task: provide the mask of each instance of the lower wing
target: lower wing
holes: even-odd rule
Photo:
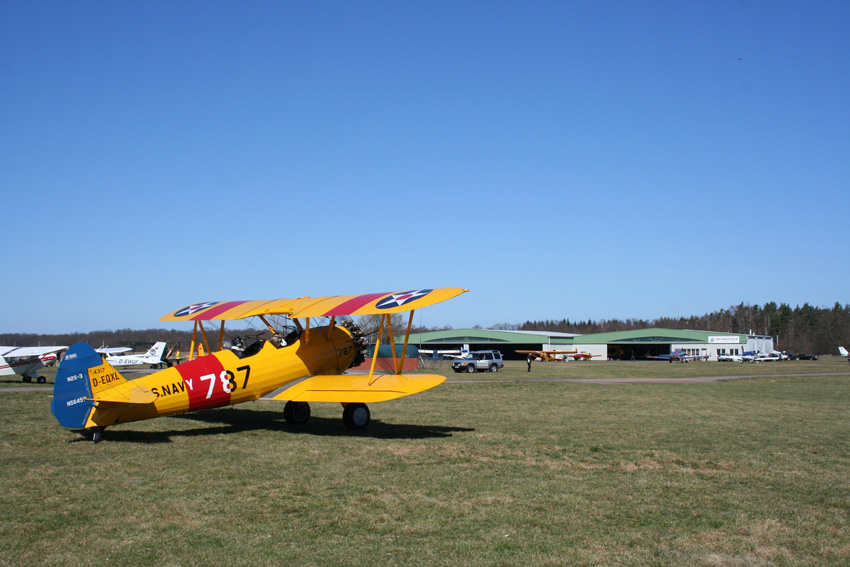
[[[385,401],[421,392],[439,385],[447,379],[443,376],[433,375],[372,375],[315,375],[288,385],[270,394],[264,399],[311,402],[370,403]]]

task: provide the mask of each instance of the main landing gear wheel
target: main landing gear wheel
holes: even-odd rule
[[[367,406],[362,403],[349,403],[344,407],[343,420],[345,427],[352,430],[360,430],[365,428],[370,422],[370,412]]]
[[[307,402],[302,402],[288,401],[284,408],[284,418],[286,422],[292,425],[301,425],[306,424],[310,417],[311,413],[310,407]]]

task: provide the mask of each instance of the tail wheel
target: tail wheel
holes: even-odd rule
[[[307,402],[298,402],[290,401],[285,404],[283,415],[286,422],[292,425],[301,425],[306,424],[310,417],[311,413],[310,407]]]
[[[370,422],[370,412],[367,406],[362,403],[351,403],[344,406],[343,419],[345,427],[352,430],[360,430],[365,428]]]

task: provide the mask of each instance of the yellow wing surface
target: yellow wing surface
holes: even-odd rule
[[[315,375],[293,384],[289,384],[267,396],[274,400],[287,400],[303,402],[338,402],[343,403],[352,402],[373,403],[385,401],[421,392],[434,387],[444,382],[447,378],[436,375],[417,375],[410,377],[402,375]]]
[[[223,301],[204,302],[189,305],[161,317],[160,321],[190,321],[233,320],[262,315],[285,315],[294,318],[354,315],[389,314],[411,311],[450,299],[469,290],[460,288],[436,288],[344,296],[306,297],[291,299],[284,298],[271,300]]]

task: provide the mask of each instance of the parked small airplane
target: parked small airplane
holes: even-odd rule
[[[744,351],[741,356],[741,362],[753,362],[759,353],[758,351]]]
[[[310,416],[310,402],[337,402],[343,405],[343,422],[349,429],[363,429],[370,422],[370,412],[366,403],[385,401],[427,390],[445,382],[444,375],[401,375],[415,309],[445,301],[467,291],[459,288],[439,288],[387,293],[311,298],[195,303],[163,316],[160,320],[194,322],[194,330],[190,353],[194,353],[198,332],[208,354],[169,368],[129,381],[87,343],[77,343],[67,351],[57,373],[51,411],[64,427],[91,431],[93,440],[100,442],[104,428],[111,425],[225,406],[260,399],[287,401],[282,415],[289,424],[305,424]],[[358,327],[348,319],[337,323],[337,318],[349,315],[381,315],[381,330],[386,326],[389,336],[394,336],[390,315],[408,311],[410,315],[401,356],[397,358],[393,349],[394,375],[375,375],[375,357],[368,374],[342,375],[347,369],[363,362],[367,344]],[[266,342],[258,337],[239,352],[224,347],[224,321],[257,317],[273,335]],[[272,315],[282,315],[295,325],[295,330],[283,335],[268,320]],[[217,348],[211,350],[204,321],[220,321]],[[330,318],[327,325],[311,327],[311,318]],[[375,351],[381,346],[379,331]]]
[[[61,352],[67,349],[67,346],[38,347],[24,347],[0,346],[0,375],[12,375],[17,374],[22,375],[22,381],[28,383],[34,380],[38,383],[46,383],[46,378],[37,375],[37,370],[55,363]]]
[[[686,363],[690,360],[704,359],[706,357],[698,355],[687,355],[679,350],[674,350],[671,354],[653,355],[646,355],[646,359],[661,360],[665,360],[671,363],[675,361]]]
[[[95,351],[105,355],[105,360],[110,363],[113,367],[119,366],[150,365],[151,368],[157,368],[163,363],[170,367],[172,362],[162,360],[162,357],[165,352],[166,342],[156,342],[145,354],[128,354],[108,352],[109,349],[98,349]]]
[[[436,350],[430,349],[419,349],[419,353],[435,358],[441,358],[454,359],[463,358],[469,351],[466,347],[461,349]]]
[[[783,354],[779,352],[774,350],[769,353],[757,353],[749,360],[754,363],[776,361],[787,360],[787,355],[783,356]]]
[[[575,348],[574,350],[565,350],[561,351],[553,350],[516,350],[517,353],[529,354],[533,356],[535,360],[546,362],[557,361],[567,361],[566,355],[572,355],[578,352]]]
[[[584,351],[569,355],[574,361],[586,361],[590,360],[594,357],[598,357],[602,355],[591,354]]]
[[[100,354],[115,354],[127,352],[132,349],[129,347],[109,347],[103,346],[100,348],[94,350]]]

